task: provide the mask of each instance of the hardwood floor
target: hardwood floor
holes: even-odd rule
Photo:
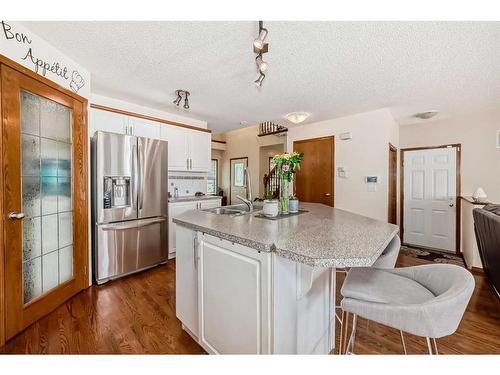
[[[190,336],[181,329],[180,323],[175,316],[175,262],[171,261],[166,265],[100,286],[93,286],[77,295],[48,315],[32,325],[8,342],[0,349],[0,353],[97,354],[123,353],[134,354],[151,354],[155,353],[174,354],[193,354],[204,353],[203,349],[192,340]],[[476,289],[458,331],[454,335],[438,340],[438,347],[441,354],[500,354],[500,301],[494,295],[482,274],[476,274]],[[398,331],[359,318],[354,353],[359,354],[396,354],[403,353]],[[425,339],[407,334],[405,336],[408,352],[412,354],[426,353]],[[427,263],[426,261],[401,255],[397,266],[407,266]]]

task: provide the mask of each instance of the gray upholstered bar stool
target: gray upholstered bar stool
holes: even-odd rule
[[[395,235],[393,239],[391,240],[382,253],[372,266],[372,267],[390,269],[394,268],[400,251],[401,246],[401,242],[399,236]],[[336,318],[339,322],[342,331],[342,318],[339,314],[335,313]],[[348,269],[337,269],[336,272],[340,272],[347,273]],[[341,309],[341,305],[336,305],[335,307],[337,311],[337,309]]]
[[[356,327],[356,320],[357,316],[380,323],[393,328],[426,338],[429,354],[438,354],[436,339],[453,334],[458,327],[474,289],[475,282],[471,273],[464,268],[458,266],[446,264],[432,264],[426,265],[394,269],[358,268],[352,268],[349,272],[343,285],[341,292],[343,299],[341,303],[344,324],[341,331],[340,353],[346,353],[348,348],[353,352]],[[353,314],[353,328],[347,343],[349,314]],[[406,349],[403,336],[401,336],[403,347],[406,355]],[[434,345],[432,349],[431,338]]]

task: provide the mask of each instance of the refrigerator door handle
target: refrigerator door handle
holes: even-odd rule
[[[104,231],[116,231],[133,229],[140,228],[155,224],[166,222],[167,218],[156,218],[144,220],[134,221],[123,223],[119,223],[100,225],[100,228]]]
[[[134,189],[132,193],[133,195],[133,205],[136,210],[138,206],[138,196],[139,182],[137,170],[138,169],[137,150],[137,146],[135,145],[133,146],[132,147],[132,167],[133,185],[133,189]]]
[[[143,148],[141,144],[141,140],[142,139],[138,138],[138,166],[139,172],[138,170],[139,180],[140,181],[139,186],[138,196],[139,202],[139,209],[140,211],[143,207],[143,185],[144,181],[143,176],[144,165]]]

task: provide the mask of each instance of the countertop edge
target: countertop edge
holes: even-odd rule
[[[314,268],[329,268],[333,267],[337,268],[356,267],[370,267],[376,260],[384,250],[392,239],[399,233],[399,227],[396,227],[384,244],[382,244],[376,253],[372,258],[352,258],[348,260],[325,258],[314,258],[306,256],[284,249],[277,248],[274,244],[264,244],[236,236],[223,232],[211,229],[198,225],[175,218],[173,218],[173,222],[182,226],[211,235],[245,246],[252,248],[258,251],[273,252],[282,257],[295,262],[307,265]]]
[[[268,245],[260,243],[240,237],[236,236],[223,232],[215,230],[198,225],[175,218],[171,219],[175,223],[188,228],[211,235],[245,246],[252,248],[258,251],[272,252],[274,245],[272,244]]]

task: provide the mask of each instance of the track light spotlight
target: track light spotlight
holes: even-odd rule
[[[190,108],[189,105],[188,99],[189,93],[187,92],[185,93],[184,106],[182,106],[186,109],[189,109]]]
[[[259,52],[263,51],[265,49],[267,53],[267,43],[265,43],[265,39],[266,39],[268,33],[267,29],[263,27],[263,21],[259,21],[259,34],[257,38],[253,41],[254,52],[258,53]]]
[[[179,93],[177,93],[177,97],[173,102],[173,104],[177,105],[178,106],[179,106],[181,99],[182,99]]]
[[[268,67],[268,66],[267,62],[263,61],[262,56],[262,54],[259,54],[256,58],[256,63],[258,68],[261,73],[266,71]]]
[[[261,72],[260,73],[260,74],[257,80],[256,80],[253,82],[257,85],[255,86],[261,87],[262,85],[262,83],[265,78],[265,74]]]

